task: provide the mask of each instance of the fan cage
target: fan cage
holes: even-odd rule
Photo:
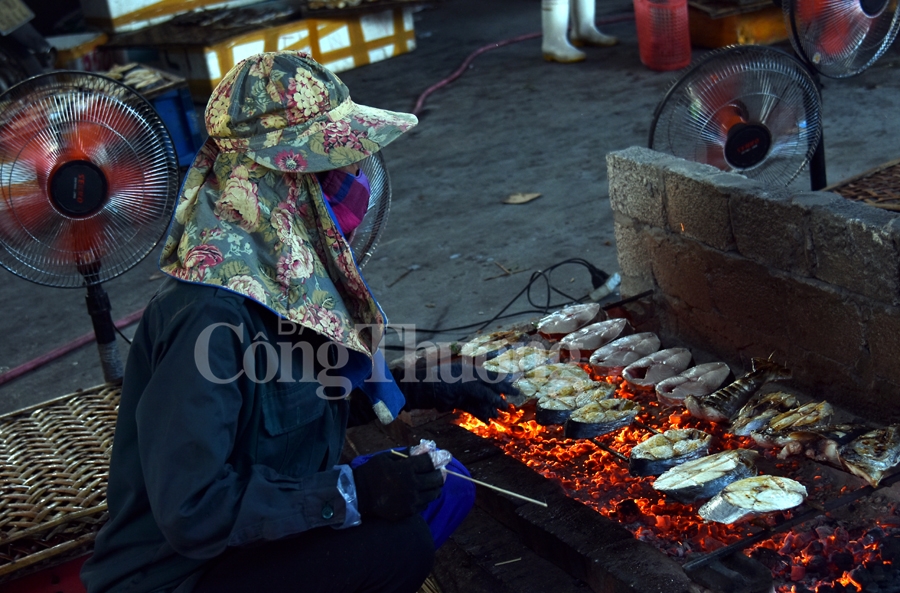
[[[900,13],[897,0],[785,0],[782,6],[786,23],[794,50],[812,68],[823,75],[832,78],[847,78],[858,74],[867,69],[885,53],[895,39],[900,25]]]
[[[156,246],[169,223],[177,194],[179,174],[174,146],[167,129],[151,104],[130,88],[104,76],[82,72],[60,71],[33,77],[13,87],[0,96],[0,264],[18,276],[45,286],[72,288],[101,283],[122,274],[147,256]],[[55,170],[75,158],[90,162],[104,172],[108,186],[107,195],[97,210],[78,217],[60,208],[50,196],[49,183]]]
[[[392,192],[390,178],[381,153],[376,152],[359,163],[361,169],[365,174],[370,184],[370,196],[367,210],[360,224],[350,236],[349,243],[358,266],[363,267],[371,257],[383,232],[390,207]]]
[[[809,162],[821,138],[820,115],[820,97],[817,85],[803,64],[785,52],[764,46],[731,46],[712,52],[676,80],[655,110],[649,141],[650,148],[689,160],[710,164],[726,171],[738,173],[767,184],[789,184]],[[772,138],[768,152],[758,163],[747,167],[736,167],[725,158],[725,148],[728,138],[724,122],[734,118],[734,111],[740,111],[746,123],[761,124]]]

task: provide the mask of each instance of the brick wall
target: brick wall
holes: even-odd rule
[[[882,422],[900,419],[900,216],[825,192],[790,192],[782,188],[767,188],[746,178],[642,148],[630,148],[607,156],[609,185],[624,297],[653,288],[653,313],[646,324],[667,342],[682,342],[710,352],[733,364],[772,354],[795,371],[794,385],[854,412]]]

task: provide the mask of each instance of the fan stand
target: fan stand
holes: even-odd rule
[[[67,162],[60,166],[51,174],[48,195],[54,207],[64,214],[74,218],[83,218],[91,216],[102,208],[108,197],[108,182],[102,170],[91,162],[84,160],[75,160]],[[99,281],[100,275],[101,263],[99,259],[76,265],[78,271],[84,278],[87,289],[86,302],[89,315],[90,314],[98,348],[104,380],[108,383],[121,383],[124,373],[123,366],[118,348],[115,325],[112,321],[110,299]]]

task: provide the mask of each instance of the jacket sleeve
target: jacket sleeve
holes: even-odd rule
[[[191,558],[211,558],[223,552],[226,547],[276,539],[324,525],[341,527],[358,520],[354,507],[348,512],[346,498],[355,498],[352,471],[343,466],[299,478],[281,475],[267,466],[255,465],[239,475],[228,462],[234,446],[240,414],[246,395],[256,387],[243,370],[244,354],[251,342],[244,308],[230,299],[216,298],[182,311],[157,332],[152,358],[153,371],[139,402],[136,413],[139,452],[152,513],[166,539],[178,553]]]

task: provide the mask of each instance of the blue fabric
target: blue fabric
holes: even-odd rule
[[[429,526],[434,541],[435,549],[439,548],[461,524],[474,505],[475,499],[475,486],[472,482],[453,475],[448,474],[439,497],[431,503],[421,514]],[[471,477],[470,474],[463,464],[453,457],[446,469]],[[383,452],[378,452],[357,457],[350,462],[351,468],[355,468],[369,460],[373,456]]]

